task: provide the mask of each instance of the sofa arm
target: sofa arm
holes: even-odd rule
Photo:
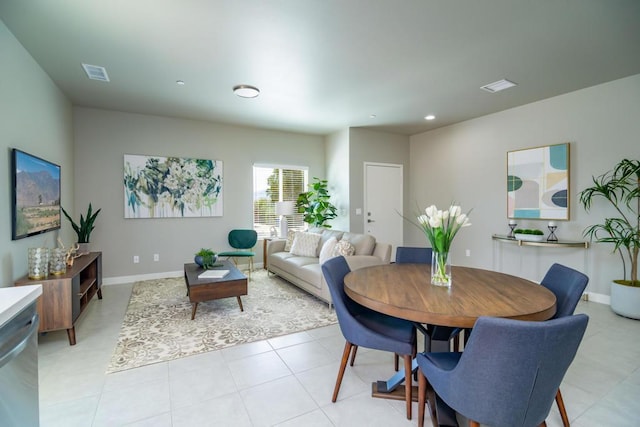
[[[378,257],[382,262],[382,263],[386,264],[390,263],[391,254],[392,248],[390,244],[377,242],[372,255]]]
[[[269,241],[267,247],[267,255],[268,255],[279,252],[283,252],[286,244],[286,240],[282,239],[276,239]]]
[[[347,256],[345,258],[351,271],[367,267],[385,264],[379,257],[371,255],[353,255]]]

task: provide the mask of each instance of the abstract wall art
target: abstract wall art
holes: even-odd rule
[[[507,152],[507,213],[509,218],[550,219],[569,220],[569,143],[559,144]]]
[[[215,217],[223,215],[223,166],[222,161],[216,160],[124,154],[124,208],[125,218]]]

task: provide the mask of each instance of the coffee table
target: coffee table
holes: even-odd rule
[[[247,277],[238,270],[233,263],[227,260],[217,262],[213,270],[229,270],[228,274],[222,278],[205,278],[199,279],[198,276],[206,270],[194,263],[184,263],[184,270],[185,281],[187,288],[187,294],[192,305],[192,311],[191,320],[195,318],[198,303],[211,300],[231,297],[236,296],[241,311],[243,311],[243,307],[240,295],[247,295]]]

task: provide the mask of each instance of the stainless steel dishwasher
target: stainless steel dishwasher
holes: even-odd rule
[[[37,335],[39,320],[35,302],[26,307],[12,318],[0,326],[0,426],[5,427],[24,427],[39,426],[38,377],[38,360]]]

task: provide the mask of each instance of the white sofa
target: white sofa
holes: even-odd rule
[[[319,257],[322,248],[331,237],[351,243],[356,253],[345,257],[351,269],[355,270],[364,267],[389,263],[391,254],[391,244],[376,242],[372,235],[346,232],[328,229],[313,229],[309,231],[321,235],[320,241],[317,246],[315,256],[305,256],[295,255],[285,250],[286,240],[273,240],[268,243],[267,250],[267,261],[268,271],[277,275],[308,292],[325,301],[331,306],[332,302],[329,290],[322,273]]]

